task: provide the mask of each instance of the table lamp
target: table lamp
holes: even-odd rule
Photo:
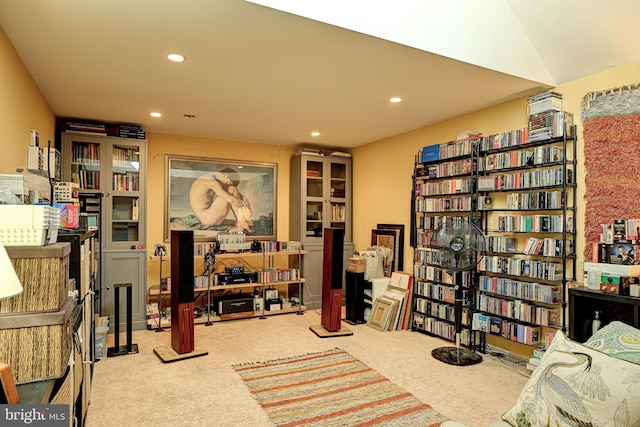
[[[19,294],[23,291],[22,285],[16,273],[9,257],[1,241],[0,242],[0,300],[3,299],[12,297]]]

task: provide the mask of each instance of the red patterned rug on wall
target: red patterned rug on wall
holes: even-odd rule
[[[619,88],[598,92],[592,92],[583,97],[582,110],[585,163],[585,197],[586,201],[585,220],[585,261],[591,260],[593,244],[600,242],[601,224],[610,224],[616,219],[640,218],[640,83]]]

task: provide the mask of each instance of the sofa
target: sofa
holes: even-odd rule
[[[520,394],[514,407],[502,415],[502,419],[490,427],[604,426],[640,427],[640,330],[618,321],[614,321],[598,331],[584,344],[570,340],[560,330],[556,333],[551,344]],[[443,422],[442,427],[466,427],[453,421]]]

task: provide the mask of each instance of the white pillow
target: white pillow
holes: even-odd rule
[[[514,407],[504,414],[502,419],[517,427],[578,426],[640,426],[640,366],[623,360],[611,357],[567,339],[560,330],[555,335],[552,343],[522,391]]]

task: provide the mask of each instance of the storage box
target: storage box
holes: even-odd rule
[[[22,383],[61,377],[65,372],[68,365],[72,346],[72,313],[75,306],[75,301],[73,297],[67,297],[62,306],[57,311],[4,314],[0,315],[0,359],[11,366],[17,384]]]
[[[0,205],[0,240],[2,240],[4,246],[40,246],[56,242],[59,225],[59,209],[46,205]]]
[[[361,273],[365,272],[366,268],[366,263],[365,258],[361,257],[352,257],[348,259],[347,267],[347,271],[357,273]]]
[[[97,323],[96,321],[95,333],[94,354],[96,359],[104,358],[107,354],[106,341],[106,336],[109,330],[109,317],[99,317]]]
[[[59,225],[62,228],[74,228],[74,229],[79,227],[79,205],[70,203],[55,203],[54,206],[60,210]]]
[[[59,310],[68,295],[69,285],[69,265],[71,246],[70,242],[61,242],[50,245],[34,247],[10,246],[5,248],[24,290],[21,294],[4,300],[0,300],[0,314],[6,313]]]
[[[282,310],[282,300],[280,299],[266,299],[265,304],[265,309],[268,311]]]

